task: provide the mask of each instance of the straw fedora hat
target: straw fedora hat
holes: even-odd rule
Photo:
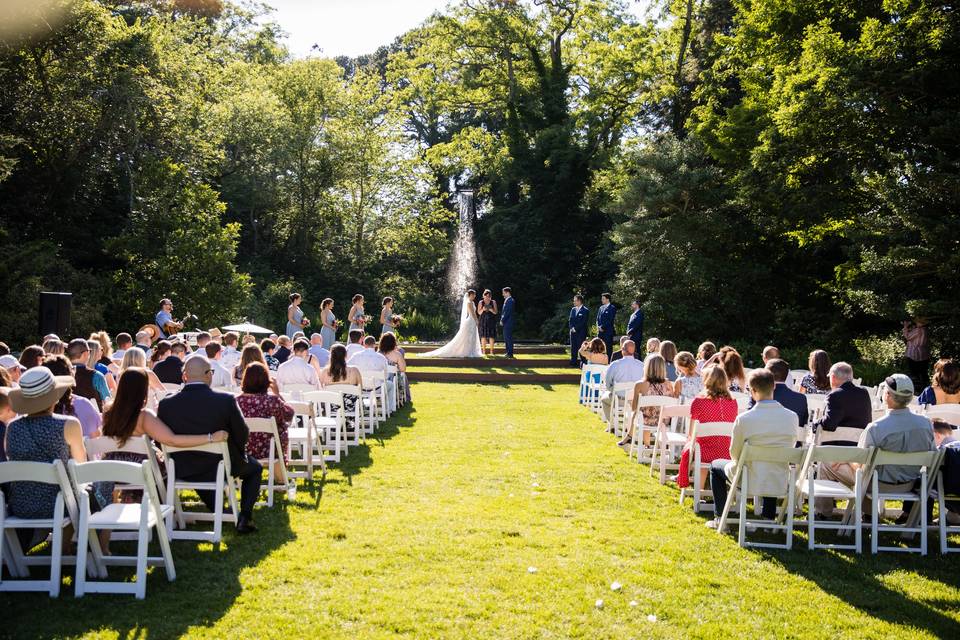
[[[74,379],[70,376],[54,376],[50,370],[42,366],[30,368],[23,373],[19,382],[20,386],[9,391],[8,395],[12,409],[17,413],[23,415],[33,414],[48,410],[58,402],[68,390],[74,386]]]

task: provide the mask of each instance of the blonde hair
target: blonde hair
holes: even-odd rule
[[[696,372],[697,364],[696,360],[691,352],[685,351],[681,351],[674,357],[674,364],[677,369],[681,370],[686,374],[692,374]]]
[[[647,339],[646,346],[647,354],[650,355],[651,354],[658,353],[661,347],[661,343],[659,339],[655,337]]]
[[[127,349],[121,361],[120,370],[122,372],[130,368],[147,368],[147,360],[146,355],[143,350],[137,347]]]
[[[64,355],[66,350],[65,344],[59,340],[48,340],[43,343],[43,351],[48,355]]]
[[[701,343],[698,349],[697,356],[699,359],[706,360],[710,359],[717,351],[716,345],[709,341]]]
[[[677,353],[677,349],[676,344],[669,340],[661,341],[659,352],[666,362],[673,363]]]
[[[729,382],[726,374],[724,370],[721,366],[709,366],[702,372],[704,388],[702,394],[705,397],[713,399],[724,398],[730,399],[732,397],[729,391]]]
[[[655,353],[647,356],[644,362],[644,372],[643,379],[649,383],[662,383],[666,382],[667,378],[666,362],[661,355]]]
[[[102,355],[108,358],[112,356],[113,352],[110,335],[106,331],[92,332],[89,339],[97,342],[100,344]]]

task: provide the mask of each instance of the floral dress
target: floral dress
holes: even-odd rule
[[[68,417],[54,414],[34,417],[25,416],[12,421],[8,426],[6,436],[6,455],[8,460],[51,463],[59,459],[66,466],[70,456],[70,450],[64,435],[64,430]],[[52,516],[57,496],[61,488],[56,485],[24,481],[18,481],[6,484],[8,504],[11,514],[20,518],[37,519],[46,519]]]
[[[237,396],[237,401],[244,418],[275,418],[277,426],[283,455],[285,459],[288,446],[288,429],[295,413],[293,408],[284,401],[281,397],[269,394],[249,394],[245,393]],[[269,458],[269,446],[272,435],[264,433],[250,433],[246,447],[246,452],[259,460],[265,460]],[[276,453],[281,456],[281,451]]]
[[[649,427],[657,425],[662,407],[656,406],[641,407],[641,411],[643,418],[643,425]],[[647,393],[643,394],[645,396],[668,396],[672,394],[672,385],[666,382],[662,383],[656,383],[650,384]]]
[[[695,420],[701,423],[714,422],[734,422],[738,414],[738,406],[736,400],[729,398],[716,398],[696,397],[691,404],[691,421]],[[695,438],[699,445],[701,453],[701,462],[706,463],[714,460],[729,458],[730,438],[726,436],[707,436]],[[688,443],[684,448],[681,457],[677,480],[680,487],[689,487],[689,472],[690,458],[692,446]]]
[[[816,385],[816,381],[814,375],[807,373],[802,379],[800,384],[805,393],[812,394],[828,394],[831,390],[828,383],[827,388],[821,388]]]
[[[687,376],[682,374],[678,378],[681,382],[680,401],[685,404],[689,403],[700,394],[703,388],[703,380],[701,376]]]

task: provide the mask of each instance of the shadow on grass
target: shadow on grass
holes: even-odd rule
[[[132,595],[90,594],[78,599],[74,597],[72,588],[64,585],[59,598],[52,599],[41,593],[0,593],[0,606],[4,620],[0,637],[38,638],[42,639],[81,635],[94,630],[122,638],[169,638],[182,636],[193,626],[210,626],[228,613],[242,592],[241,572],[258,566],[272,551],[295,539],[283,500],[270,509],[260,508],[254,513],[259,532],[242,537],[234,532],[232,525],[226,524],[221,551],[213,551],[210,544],[175,540],[171,545],[178,579],[168,583],[163,567],[153,567],[148,576],[146,600],[138,601]],[[134,575],[132,569],[111,567],[110,580]],[[114,543],[115,552],[132,553],[135,543]],[[151,543],[151,555],[159,555],[158,543]],[[64,566],[64,574],[73,577],[73,567]],[[45,569],[37,568],[37,577],[43,577]]]

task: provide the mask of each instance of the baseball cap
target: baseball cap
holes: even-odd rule
[[[906,398],[914,396],[914,386],[911,378],[904,374],[897,373],[890,376],[885,379],[885,383],[889,391],[900,398]]]
[[[8,354],[6,355],[0,356],[0,367],[7,369],[11,369],[15,367],[19,367],[23,372],[25,369],[25,367],[21,366],[18,360],[13,356]]]

